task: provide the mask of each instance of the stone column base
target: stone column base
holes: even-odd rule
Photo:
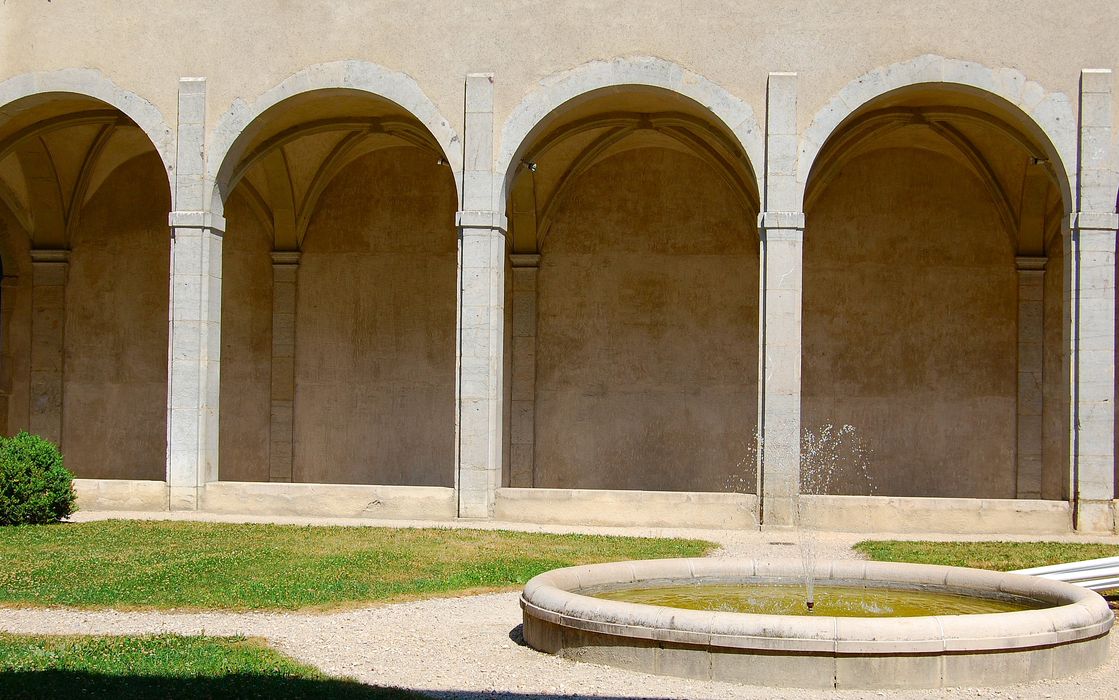
[[[168,487],[169,501],[169,510],[174,511],[193,511],[198,510],[201,497],[201,488],[197,487],[173,486]]]
[[[1110,534],[1119,532],[1119,523],[1117,523],[1116,510],[1117,501],[1107,500],[1089,500],[1081,499],[1076,504],[1076,531],[1082,533],[1093,533]]]

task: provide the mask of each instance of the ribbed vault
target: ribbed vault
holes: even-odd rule
[[[825,190],[852,160],[875,150],[893,148],[917,148],[942,153],[961,163],[976,175],[996,209],[1011,251],[1017,255],[1043,255],[1053,237],[1060,229],[1062,206],[1056,171],[1042,148],[1005,116],[954,95],[940,102],[933,96],[913,91],[909,100],[883,106],[871,106],[857,113],[830,138],[814,166],[806,191],[805,210],[810,212]]]
[[[510,210],[513,253],[539,252],[550,230],[555,216],[579,179],[598,164],[623,152],[642,149],[665,149],[682,153],[699,160],[727,184],[741,205],[742,215],[752,219],[760,206],[752,166],[743,149],[733,136],[686,98],[658,90],[635,90],[631,93],[617,92],[585,100],[561,115],[550,115],[548,128],[532,143],[523,149],[516,165],[510,198]]]
[[[66,249],[80,218],[82,210],[114,171],[125,163],[154,149],[143,131],[118,110],[92,99],[66,96],[52,101],[35,100],[23,108],[18,104],[9,110],[14,115],[0,129],[0,198],[29,235],[34,248]]]
[[[447,167],[441,148],[427,129],[397,106],[375,97],[332,90],[300,95],[274,107],[259,118],[245,134],[252,141],[222,187],[225,192],[241,191],[257,216],[273,233],[276,251],[301,249],[311,218],[324,191],[336,175],[356,160],[373,152],[395,148],[418,148],[430,156],[433,169]]]

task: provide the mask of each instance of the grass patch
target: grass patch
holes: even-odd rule
[[[1119,556],[1119,545],[1052,542],[931,542],[909,541],[871,541],[858,542],[853,548],[873,560],[957,566],[1006,571],[1105,557]]]
[[[50,697],[87,698],[272,698],[282,700],[289,698],[339,698],[345,700],[416,700],[425,696],[402,690],[366,686],[352,680],[331,678],[311,667],[299,663],[270,648],[260,639],[163,636],[120,637],[36,637],[0,633],[0,696],[8,700]]]
[[[0,527],[0,604],[41,606],[112,607],[119,609],[328,609],[473,591],[510,589],[521,585],[534,575],[556,567],[611,561],[667,557],[701,556],[716,546],[702,541],[474,530],[319,527],[144,521],[103,521],[43,526]]]

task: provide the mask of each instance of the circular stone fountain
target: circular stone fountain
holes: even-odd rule
[[[760,560],[707,558],[634,561],[563,568],[544,573],[528,581],[521,597],[524,639],[532,648],[578,660],[659,674],[760,685],[823,688],[919,688],[1008,684],[1069,675],[1101,665],[1108,655],[1108,636],[1115,617],[1104,599],[1096,593],[1068,584],[1027,576],[956,567],[853,561],[817,562],[812,569],[816,585],[947,593],[1034,608],[1010,612],[912,617],[834,617],[817,614],[802,616],[696,610],[602,599],[592,596],[630,588],[714,584],[793,584],[804,581],[804,570],[799,560]]]

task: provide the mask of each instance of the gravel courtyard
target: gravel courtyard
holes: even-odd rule
[[[1112,634],[1110,659],[1105,666],[1076,678],[989,689],[966,688],[929,691],[829,691],[785,690],[667,678],[565,660],[534,651],[520,644],[518,593],[512,592],[394,604],[329,614],[124,612],[51,609],[0,609],[0,630],[19,633],[56,634],[134,634],[165,633],[260,636],[293,657],[333,674],[353,677],[368,683],[420,690],[441,698],[791,698],[890,698],[1094,698],[1119,694],[1119,634]],[[723,547],[714,556],[796,557],[799,551],[795,533],[645,530],[578,528],[582,531],[632,535],[683,535],[718,541]],[[850,545],[867,536],[843,533],[813,533],[813,545],[817,558],[855,558]],[[576,528],[547,528],[501,525],[506,529],[539,530],[570,532]],[[94,519],[98,514],[83,514],[81,519]],[[298,518],[283,522],[310,522]]]

